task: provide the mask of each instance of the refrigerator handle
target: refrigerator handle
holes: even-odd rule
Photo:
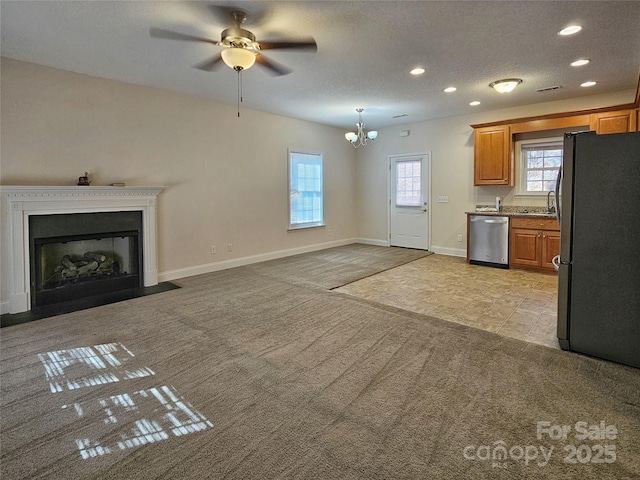
[[[558,173],[556,181],[554,194],[556,206],[555,204],[556,217],[558,222],[559,227],[561,228],[561,220],[562,216],[561,209],[560,193],[562,176],[563,172],[563,164],[561,163]]]

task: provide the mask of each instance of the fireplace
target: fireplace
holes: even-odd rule
[[[1,300],[2,314],[26,312],[37,306],[56,305],[79,298],[139,287],[158,287],[156,236],[156,201],[163,187],[61,186],[46,187],[34,186],[0,186],[2,202],[1,281]]]
[[[142,257],[142,212],[137,211],[34,215],[29,217],[30,246],[31,308],[139,287],[143,286],[143,273],[140,268]]]

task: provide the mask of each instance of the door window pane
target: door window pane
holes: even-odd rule
[[[396,162],[396,206],[421,206],[422,202],[422,177],[421,170],[422,162],[419,160],[410,160],[406,161],[400,161]]]

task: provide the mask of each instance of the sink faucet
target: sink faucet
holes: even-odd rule
[[[547,213],[550,213],[555,212],[555,192],[552,190],[550,190],[547,195]],[[553,204],[552,206],[550,198],[551,194],[554,194],[554,199]]]

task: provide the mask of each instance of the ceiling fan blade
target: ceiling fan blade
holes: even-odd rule
[[[150,29],[150,33],[151,37],[175,40],[186,41],[191,41],[209,43],[215,45],[219,45],[219,42],[208,38],[190,35],[152,27]]]
[[[269,41],[260,41],[259,44],[261,50],[276,49],[301,49],[313,51],[317,51],[317,45],[315,41],[311,36],[307,38],[299,39],[295,40]]]
[[[205,61],[198,64],[194,65],[194,68],[210,72],[216,69],[220,64],[222,60],[221,54],[219,54]]]
[[[271,60],[266,59],[264,56],[258,53],[256,56],[256,63],[260,64],[268,69],[272,75],[277,76],[288,75],[286,74],[291,73],[292,70],[285,66],[277,63]]]

